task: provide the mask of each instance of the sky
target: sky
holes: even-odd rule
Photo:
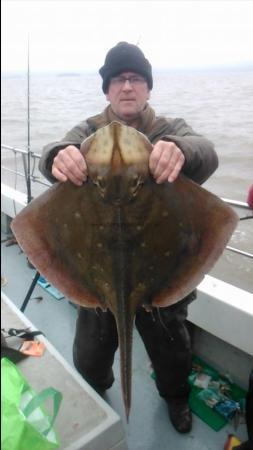
[[[97,71],[103,64],[106,52],[120,41],[125,41],[139,45],[155,69],[190,68],[225,66],[253,65],[253,1],[207,0],[178,0],[150,1],[140,0],[88,1],[34,0],[26,1],[2,0],[2,33],[2,72],[22,72],[27,70],[28,36],[29,34],[30,64],[30,72],[76,72]]]

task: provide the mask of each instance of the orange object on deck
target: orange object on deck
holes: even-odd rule
[[[224,450],[233,450],[234,446],[240,445],[241,443],[241,441],[235,436],[230,434],[228,437],[228,438],[224,446]]]

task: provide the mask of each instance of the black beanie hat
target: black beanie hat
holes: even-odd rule
[[[151,91],[153,86],[152,69],[151,65],[144,55],[142,51],[136,45],[130,44],[126,42],[119,42],[117,45],[109,50],[106,56],[104,65],[100,68],[99,72],[103,80],[102,88],[104,93],[106,93],[110,82],[110,78],[119,74],[125,71],[132,71],[137,73],[143,76],[147,81],[148,86]]]

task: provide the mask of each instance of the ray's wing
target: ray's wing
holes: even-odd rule
[[[212,268],[222,253],[235,228],[238,221],[238,217],[231,208],[216,196],[185,177],[180,175],[175,182],[158,185],[150,178],[143,187],[130,211],[125,210],[125,216],[129,218],[128,229],[135,230],[132,237],[133,247],[131,251],[131,260],[133,283],[135,287],[142,284],[142,294],[141,303],[154,306],[168,306],[182,299],[192,291]]]
[[[89,278],[89,272],[97,258],[96,250],[100,250],[99,245],[100,239],[98,235],[100,229],[96,215],[96,202],[94,195],[93,187],[91,182],[84,184],[80,189],[69,182],[63,183],[58,183],[34,200],[24,209],[20,212],[12,222],[11,227],[16,237],[18,242],[30,261],[45,278],[62,292],[66,296],[80,304],[91,307],[104,306],[101,302],[94,285]]]

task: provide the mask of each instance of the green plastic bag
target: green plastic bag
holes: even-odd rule
[[[1,383],[2,396],[1,405],[1,426],[2,430],[1,437],[1,450],[49,450],[59,448],[59,442],[52,427],[58,412],[62,398],[62,394],[51,387],[44,390],[38,394],[32,389],[20,371],[11,361],[6,358],[1,358],[1,368],[2,372]],[[48,398],[52,398],[53,402],[53,412],[52,416],[46,413],[42,406]]]

